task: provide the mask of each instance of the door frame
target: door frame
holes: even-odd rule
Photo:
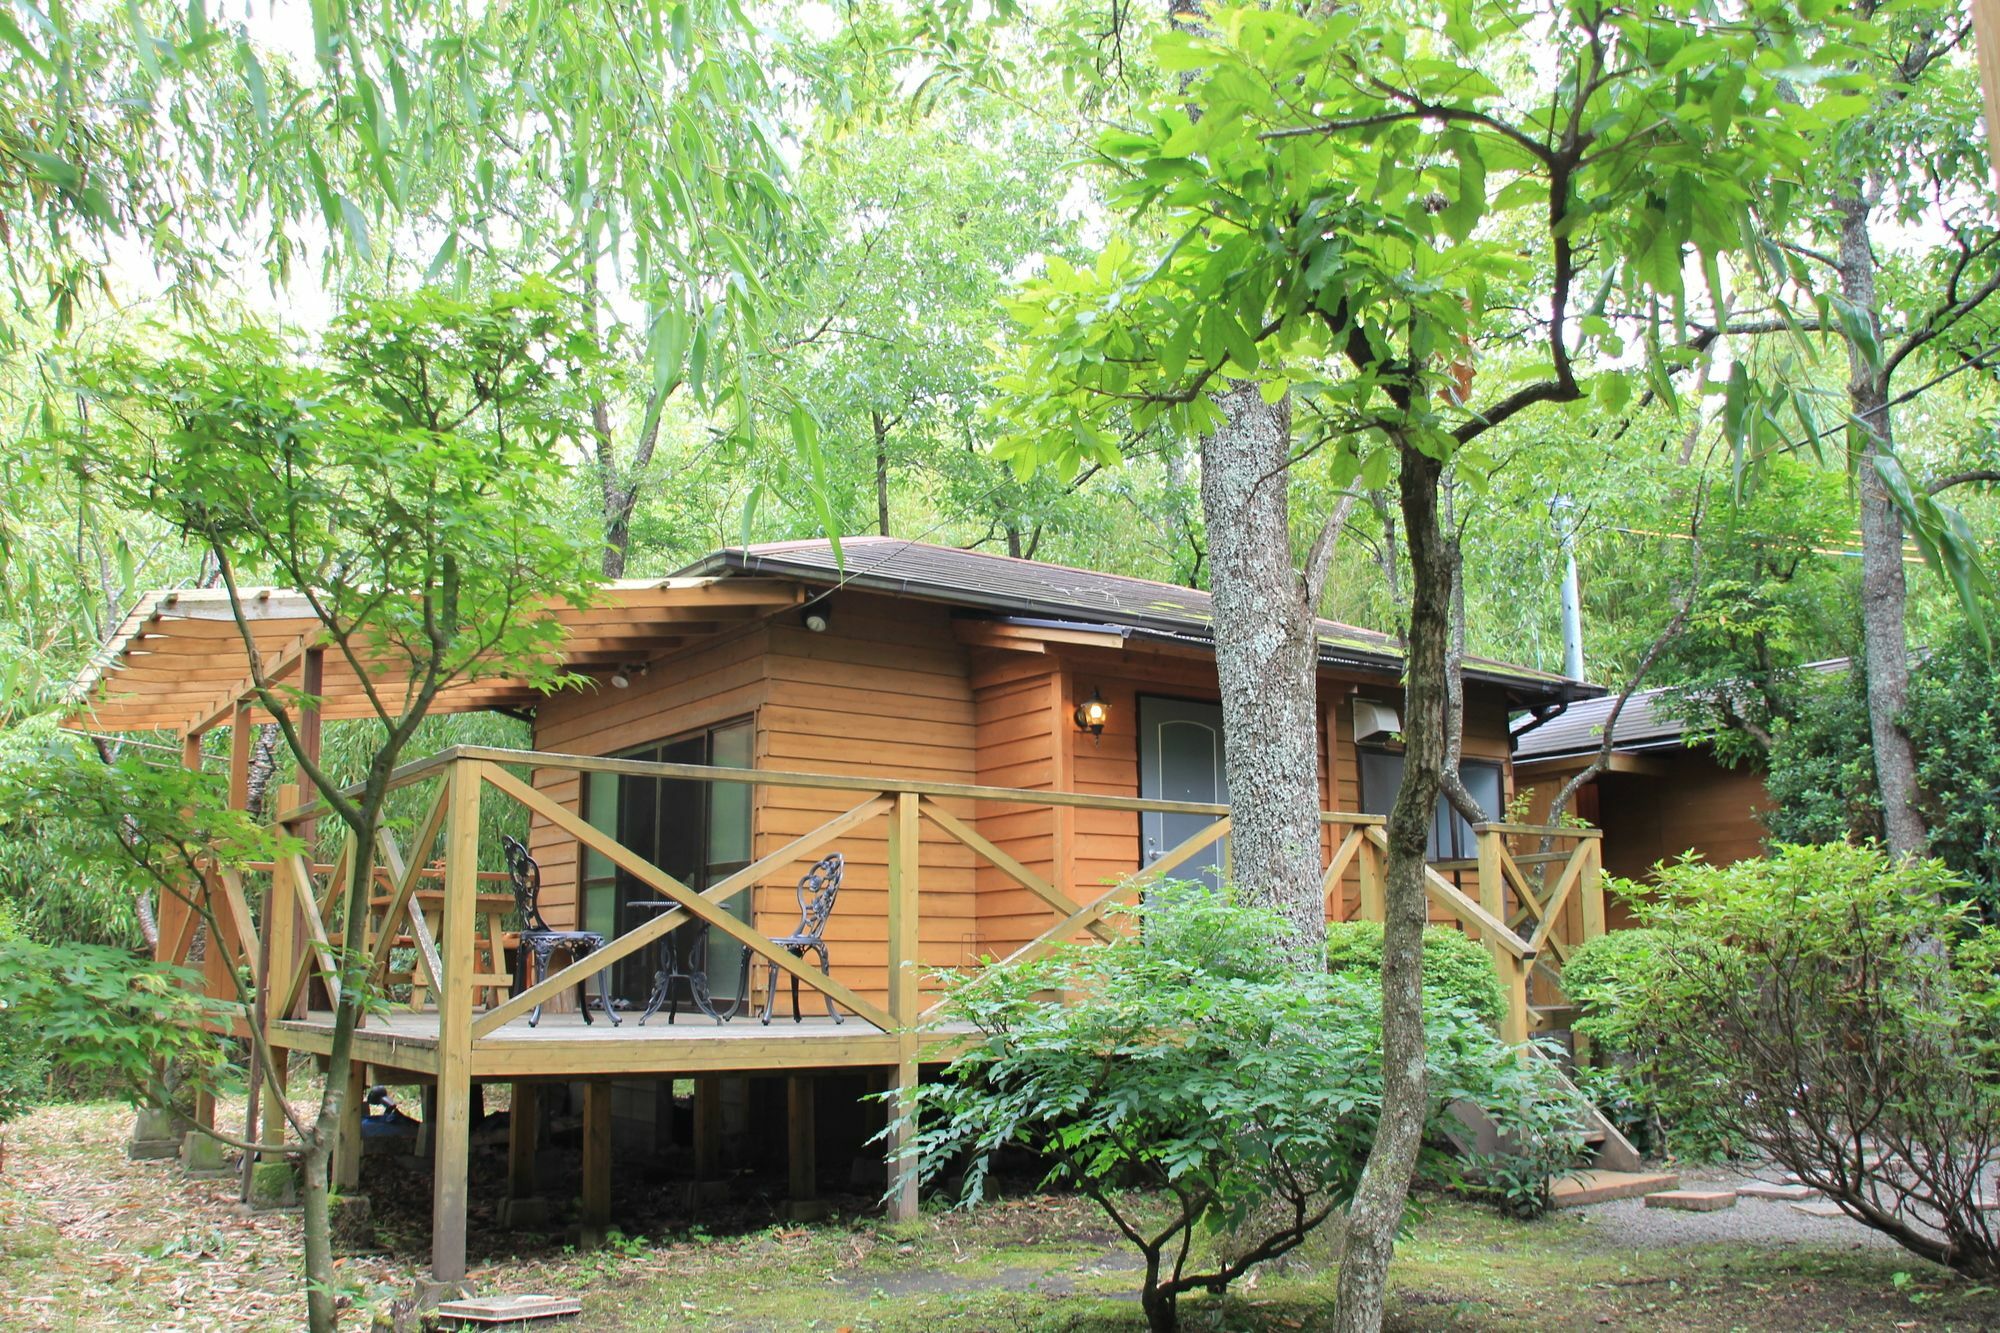
[[[1217,743],[1215,785],[1222,798],[1216,803],[1228,805],[1228,784],[1222,706],[1218,699],[1160,693],[1134,692],[1136,744],[1137,793],[1146,800],[1149,786],[1155,790],[1151,799],[1163,799],[1164,773],[1153,779],[1151,761],[1158,757],[1154,747],[1156,728],[1147,726],[1147,705],[1152,704],[1178,705],[1214,710]],[[1170,816],[1160,812],[1146,811],[1139,813],[1141,869],[1154,863],[1180,839],[1169,840],[1166,831],[1168,820],[1188,816]],[[1221,882],[1227,879],[1230,866],[1230,839],[1225,835],[1196,856],[1208,855],[1209,859],[1184,865],[1185,877]],[[1196,865],[1203,867],[1200,873],[1194,873]]]

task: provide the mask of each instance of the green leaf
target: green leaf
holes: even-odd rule
[[[64,190],[74,190],[80,182],[80,173],[77,167],[58,155],[38,151],[22,150],[19,155],[30,167],[35,175]]]

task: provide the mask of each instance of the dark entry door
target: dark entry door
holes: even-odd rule
[[[700,892],[747,864],[750,858],[750,787],[738,784],[631,774],[592,773],[586,797],[586,814],[592,823],[692,889]],[[647,923],[655,913],[636,906],[664,901],[648,886],[593,851],[585,857],[584,927],[612,937]],[[750,719],[743,719],[624,753],[620,757],[656,762],[751,767],[754,730]],[[646,949],[614,964],[614,989],[634,1004],[648,997],[655,968],[654,950]],[[735,997],[741,948],[718,933],[711,940],[709,971],[712,993],[722,1001]],[[724,905],[741,919],[749,920],[749,894],[746,890]],[[691,948],[692,935],[676,930],[676,948]]]
[[[1226,804],[1229,797],[1224,761],[1222,715],[1219,704],[1143,696],[1139,700],[1141,796],[1150,799]],[[1212,822],[1213,816],[1147,812],[1141,818],[1144,863],[1149,865]],[[1226,841],[1220,839],[1172,872],[1172,878],[1203,881],[1213,888],[1221,885]]]

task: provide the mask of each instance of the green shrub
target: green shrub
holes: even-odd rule
[[[1929,833],[1930,851],[1953,871],[1969,880],[1989,919],[2000,920],[2000,816],[2000,658],[1990,653],[1962,626],[1912,661],[1908,697],[1900,719],[1915,746],[1920,809]],[[1858,658],[1849,672],[1812,675],[1789,716],[1778,721],[1765,779],[1773,807],[1764,818],[1773,841],[1799,844],[1880,837],[1881,813],[1875,782],[1863,673]]]
[[[1700,1103],[1681,1104],[1668,1116],[1644,1064],[1650,1047],[1644,1023],[1646,998],[1655,991],[1677,946],[1684,952],[1698,947],[1698,941],[1678,940],[1665,929],[1641,927],[1613,931],[1580,944],[1563,966],[1563,989],[1580,1009],[1572,1030],[1590,1042],[1591,1065],[1576,1072],[1579,1086],[1627,1137],[1651,1153],[1693,1161],[1715,1161],[1740,1156],[1746,1145]],[[1613,881],[1612,889],[1632,896],[1640,886]]]
[[[1619,1033],[1629,1035],[1664,1116],[1704,1114],[1861,1220],[1921,1256],[1985,1282],[2000,1278],[2000,1238],[1982,1210],[1985,1183],[2000,1166],[2000,1002],[1993,968],[2000,959],[2000,929],[1980,923],[1974,906],[1961,901],[1971,886],[1940,861],[1894,860],[1875,847],[1835,844],[1775,847],[1770,859],[1720,867],[1686,863],[1661,871],[1653,900],[1639,906],[1646,923],[1660,931],[1646,984],[1604,993]]]
[[[1351,972],[1302,977],[1288,969],[1273,943],[1284,930],[1283,918],[1199,886],[1170,885],[1148,890],[1143,927],[1107,944],[1062,947],[1039,959],[950,978],[940,1022],[970,1024],[980,1035],[939,1080],[921,1086],[911,1150],[926,1180],[963,1168],[962,1203],[981,1200],[997,1153],[1025,1149],[1045,1166],[1044,1183],[1072,1186],[1096,1201],[1146,1258],[1142,1297],[1150,1327],[1172,1327],[1178,1297],[1192,1291],[1221,1292],[1256,1264],[1289,1252],[1350,1198],[1373,1141],[1382,1084],[1380,986]],[[1431,1114],[1440,1127],[1447,1104],[1466,1099],[1503,1116],[1520,1090],[1520,1060],[1484,1022],[1451,1004],[1426,1012]],[[1075,993],[1075,1004],[1051,1003],[1051,992]]]
[[[1457,929],[1433,924],[1424,931],[1423,981],[1427,1000],[1444,1000],[1471,1012],[1497,1031],[1505,1012],[1505,1000],[1494,964],[1488,952]],[[1384,930],[1380,922],[1352,921],[1328,924],[1327,967],[1335,974],[1355,973],[1378,979],[1382,968]]]
[[[46,1050],[36,1031],[24,1015],[11,1011],[4,998],[0,996],[0,1125],[23,1114],[39,1102],[45,1092],[49,1064]],[[19,930],[7,905],[0,902],[0,949],[19,938]]]

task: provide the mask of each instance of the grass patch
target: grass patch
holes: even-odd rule
[[[959,1333],[1007,1327],[1037,1333],[1130,1333],[1141,1328],[1136,1257],[1085,1199],[1032,1195],[1001,1200],[975,1212],[933,1210],[903,1226],[864,1213],[812,1227],[764,1221],[749,1207],[579,1254],[552,1236],[483,1254],[473,1276],[483,1291],[576,1291],[586,1301],[582,1329],[634,1333],[656,1330],[848,1329],[855,1333]],[[1392,1269],[1388,1325],[1392,1330],[1641,1329],[1949,1330],[2000,1327],[2000,1296],[1887,1248],[1732,1242],[1633,1249],[1572,1213],[1524,1223],[1460,1201],[1424,1198]],[[302,1323],[296,1213],[245,1214],[234,1208],[231,1183],[188,1182],[171,1163],[127,1163],[121,1153],[130,1111],[112,1106],[48,1108],[10,1127],[9,1168],[0,1177],[0,1288],[11,1295],[6,1327],[55,1332],[122,1328],[295,1329]],[[1330,1328],[1335,1237],[1324,1233],[1287,1259],[1251,1275],[1226,1299],[1191,1298],[1183,1304],[1186,1328],[1260,1333]],[[408,1289],[425,1265],[421,1220],[401,1219],[390,1252],[342,1259],[342,1284],[359,1307]]]

